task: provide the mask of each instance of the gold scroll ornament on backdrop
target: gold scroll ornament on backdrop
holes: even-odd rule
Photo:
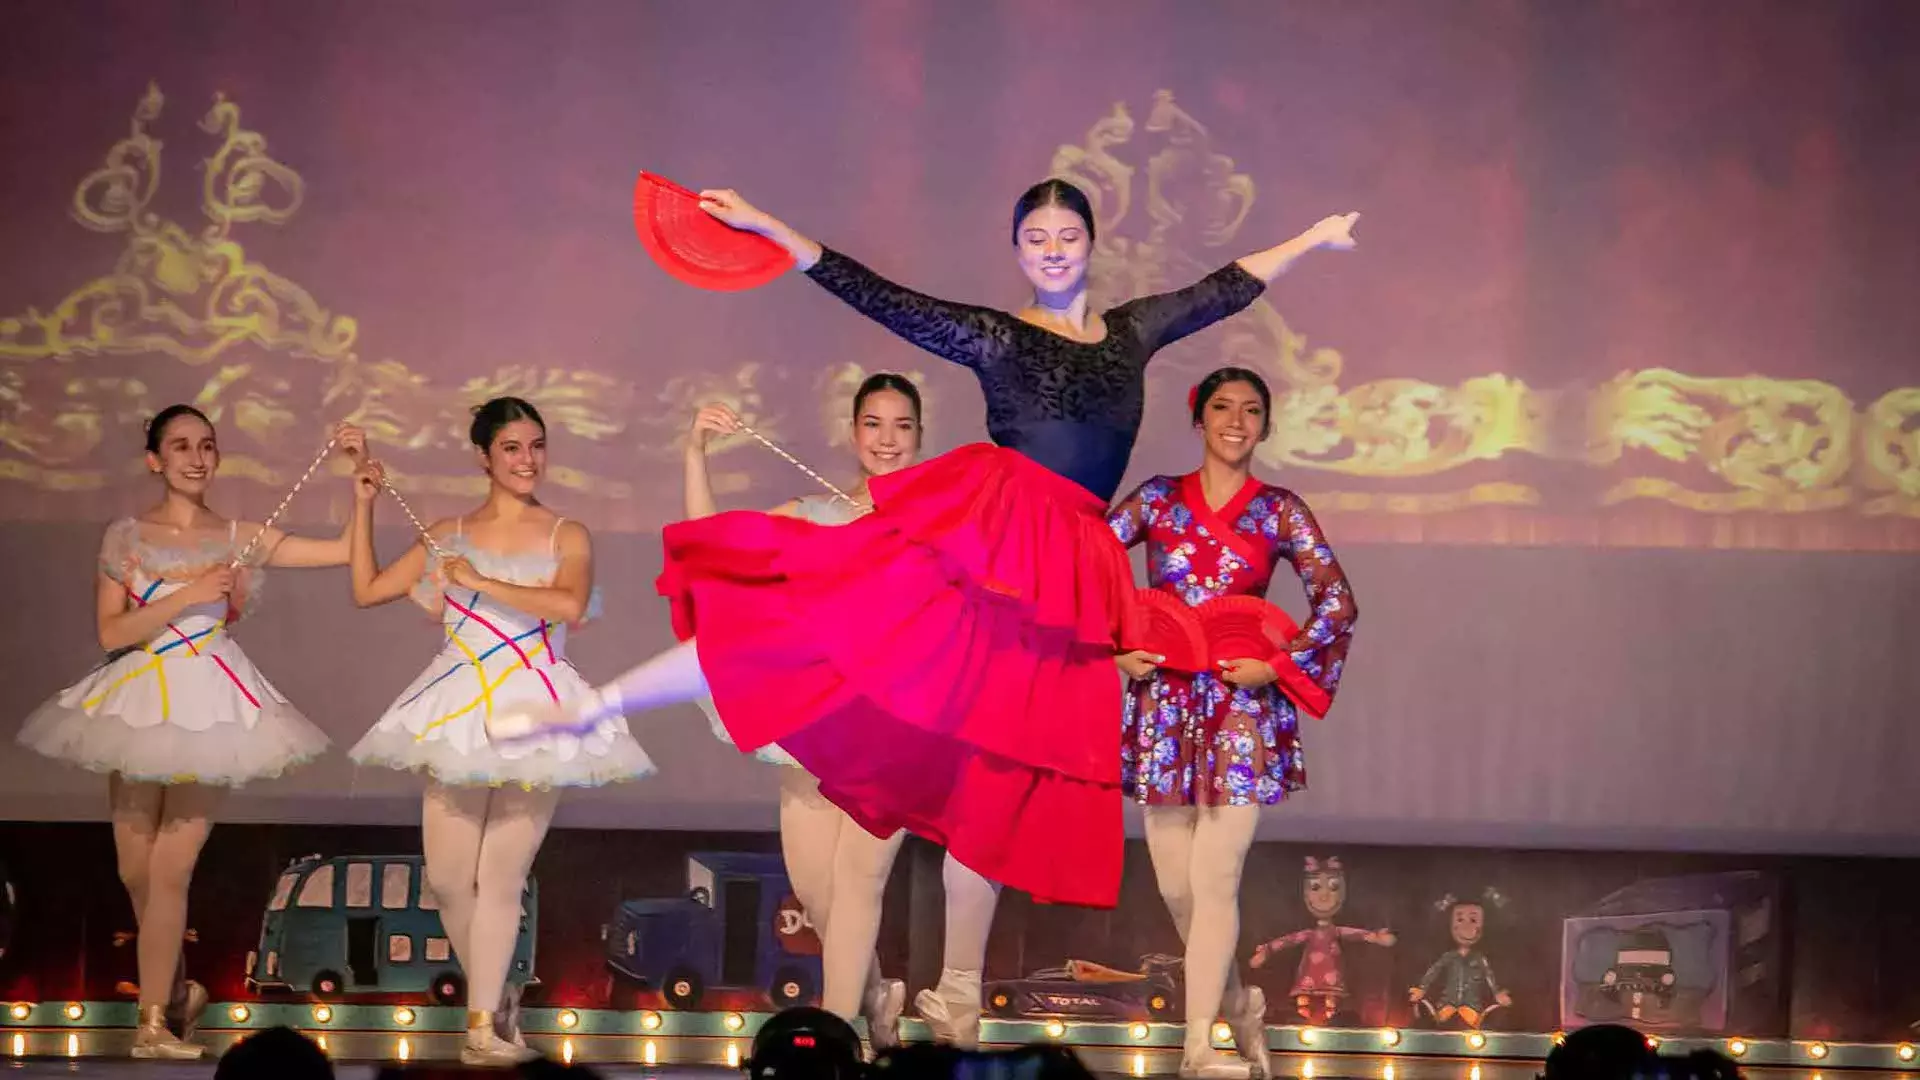
[[[299,213],[307,186],[300,174],[270,154],[265,137],[242,126],[238,106],[218,95],[198,126],[216,145],[200,163],[203,224],[196,233],[152,210],[162,179],[162,143],[150,130],[161,114],[165,98],[151,86],[134,111],[131,131],[75,189],[72,218],[88,229],[126,238],[111,271],[72,290],[50,310],[0,317],[0,478],[55,491],[94,491],[140,467],[135,453],[141,423],[167,404],[184,399],[206,411],[223,429],[223,475],[277,488],[288,482],[335,418],[361,424],[401,490],[471,497],[486,487],[466,452],[470,406],[491,396],[513,393],[536,401],[548,421],[580,439],[603,443],[619,435],[637,453],[670,451],[692,403],[721,395],[757,406],[753,364],[728,373],[675,377],[650,393],[615,375],[534,364],[507,365],[457,384],[438,384],[399,360],[363,361],[356,318],[327,309],[308,289],[251,257],[235,234],[238,224],[284,226]],[[556,466],[549,476],[564,487],[615,501],[631,497],[631,477]]]
[[[780,438],[782,411],[761,399],[758,364],[676,376],[651,392],[613,374],[533,364],[508,364],[458,384],[437,384],[399,360],[361,360],[357,320],[327,309],[304,287],[250,257],[234,234],[237,225],[284,226],[300,211],[306,181],[268,152],[266,138],[241,126],[239,106],[218,96],[198,126],[217,143],[200,165],[203,226],[195,233],[151,209],[161,181],[162,143],[150,133],[164,99],[151,87],[134,111],[131,131],[75,189],[71,215],[85,228],[126,238],[111,271],[72,290],[51,309],[0,318],[0,479],[48,490],[90,491],[139,467],[122,449],[147,416],[179,397],[195,402],[228,430],[224,472],[273,488],[285,484],[318,439],[324,417],[361,423],[404,491],[466,497],[485,486],[464,455],[469,406],[496,393],[528,396],[570,437],[621,446],[635,471],[616,476],[557,466],[551,477],[566,488],[611,501],[631,500],[642,466],[671,457],[694,404],[727,399],[769,437]],[[1835,386],[1812,379],[1704,378],[1659,368],[1625,372],[1590,390],[1541,389],[1496,372],[1441,385],[1417,378],[1384,378],[1343,386],[1344,357],[1293,329],[1265,297],[1209,340],[1207,354],[1155,365],[1154,398],[1177,399],[1194,371],[1229,361],[1267,373],[1277,389],[1275,433],[1259,454],[1341,512],[1433,513],[1479,506],[1535,506],[1541,495],[1526,484],[1494,480],[1434,491],[1448,473],[1517,452],[1604,469],[1600,506],[1649,499],[1699,513],[1844,511],[1868,517],[1920,519],[1920,387],[1895,388],[1861,408]],[[1054,155],[1052,172],[1079,183],[1094,200],[1102,238],[1092,269],[1097,304],[1194,281],[1235,244],[1256,197],[1255,182],[1215,149],[1208,131],[1161,90],[1138,125],[1123,103]],[[844,441],[847,396],[865,370],[842,364],[813,381],[817,405],[794,404],[789,423]],[[169,362],[190,370],[191,392],[180,395],[173,371],[143,377],[105,357]],[[1422,493],[1342,490],[1339,480],[1424,480]],[[748,487],[747,473],[721,473],[723,491]],[[1650,454],[1668,464],[1663,476],[1643,473]]]
[[[1226,346],[1154,385],[1152,395],[1165,401],[1184,397],[1184,376],[1226,361],[1267,374],[1276,390],[1274,434],[1258,451],[1268,465],[1327,474],[1318,497],[1349,511],[1428,513],[1481,505],[1532,505],[1541,497],[1527,485],[1497,482],[1416,494],[1341,491],[1336,478],[1429,478],[1515,453],[1579,461],[1618,477],[1598,497],[1602,506],[1648,498],[1706,514],[1851,510],[1863,516],[1920,519],[1920,387],[1893,389],[1862,408],[1832,384],[1810,379],[1704,378],[1659,368],[1622,373],[1589,391],[1543,390],[1501,373],[1476,375],[1449,386],[1414,378],[1383,378],[1342,387],[1345,361],[1336,349],[1311,344],[1264,297],[1226,325]],[[1255,200],[1255,182],[1215,149],[1207,129],[1161,90],[1139,126],[1122,102],[1090,129],[1081,145],[1058,148],[1052,171],[1079,184],[1093,198],[1101,239],[1092,268],[1096,303],[1103,305],[1192,282],[1247,244],[1234,241]],[[1646,453],[1683,468],[1682,477],[1637,475]],[[1150,146],[1131,154],[1139,129]]]

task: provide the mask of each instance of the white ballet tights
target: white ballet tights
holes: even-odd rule
[[[558,792],[516,788],[455,787],[435,783],[428,786],[423,803],[423,841],[426,879],[439,904],[442,924],[465,973],[469,1009],[492,1014],[500,1008],[519,932],[522,895],[535,858],[557,808]]]
[[[187,924],[187,900],[194,867],[212,827],[212,816],[223,794],[222,789],[192,783],[174,784],[124,780],[117,773],[109,779],[111,818],[119,875],[129,895],[135,917],[138,1002],[142,1008],[168,1005],[183,978],[182,947]]]
[[[823,984],[821,991],[822,1007],[848,1020],[857,1016],[866,993],[883,979],[875,950],[885,883],[905,833],[882,839],[871,835],[820,794],[816,780],[799,768],[782,767],[780,797],[780,835],[784,859],[795,894],[822,941]]]
[[[875,838],[818,795],[817,787],[798,770],[787,770],[794,775],[783,780],[781,811],[782,848],[796,894],[823,938],[823,1007],[844,1017],[856,1015],[863,989],[879,975],[874,954],[884,884],[903,837]],[[947,916],[942,990],[945,996],[970,999],[977,1012],[981,969],[1000,887],[948,857],[943,870]],[[599,689],[602,697],[626,715],[692,700],[709,693],[693,638],[648,659]]]
[[[598,689],[600,696],[610,705],[617,703],[619,712],[629,715],[677,703],[690,702],[708,694],[708,685],[699,664],[695,640],[690,638],[637,665]]]
[[[943,982],[948,972],[964,973],[972,977],[974,1000],[977,1007],[979,977],[984,965],[987,944],[1001,886],[960,863],[949,852],[942,867],[945,908]]]
[[[875,951],[886,883],[906,833],[900,831],[885,839],[873,836],[819,794],[817,782],[800,769],[782,769],[780,826],[783,852],[795,892],[823,941],[822,1007],[849,1020],[858,1015],[865,994],[883,978]],[[1000,887],[948,856],[942,871],[947,903],[942,989],[978,1007],[980,972]]]
[[[1186,1026],[1185,1055],[1190,1061],[1211,1048],[1211,1030],[1226,991],[1240,986],[1233,954],[1239,939],[1239,890],[1246,856],[1258,822],[1259,806],[1215,806],[1211,807],[1145,807],[1145,835],[1160,891],[1185,947]]]

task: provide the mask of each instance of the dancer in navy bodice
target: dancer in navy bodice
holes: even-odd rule
[[[748,750],[776,742],[819,779],[822,793],[877,836],[902,827],[942,844],[966,867],[1046,901],[1110,906],[1117,900],[1123,839],[1115,722],[1122,700],[1112,661],[1132,613],[1131,563],[1103,517],[1125,467],[1143,414],[1144,366],[1155,350],[1239,311],[1300,256],[1317,248],[1350,248],[1354,214],[1328,217],[1291,241],[1241,259],[1186,289],[1093,312],[1084,280],[1096,224],[1084,194],[1053,179],[1026,191],[1014,209],[1012,240],[1035,299],[1017,314],[946,302],[909,290],[806,238],[729,191],[703,192],[703,206],[720,221],[779,242],[811,279],[908,341],[973,370],[982,384],[994,443],[969,445],[868,483],[875,510],[854,523],[832,527],[744,511],[669,526],[661,591],[671,599],[681,646],[630,671],[591,702],[497,717],[492,729],[500,739],[711,695],[737,744]],[[946,972],[936,993],[956,1011],[977,1012],[979,974]]]

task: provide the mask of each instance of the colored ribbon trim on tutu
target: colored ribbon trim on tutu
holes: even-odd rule
[[[483,701],[485,705],[485,715],[491,716],[493,709],[492,691],[495,685],[488,682],[487,674],[478,657],[466,643],[456,636],[450,635],[450,640],[466,655],[476,674],[476,679],[480,688],[480,694],[463,709],[445,716],[423,728],[422,737],[446,722],[470,710]],[[502,675],[501,681],[513,670],[510,666]]]
[[[162,582],[156,578],[142,593],[135,594],[129,586],[122,584],[123,591],[135,604],[138,609],[148,606],[150,597]],[[185,634],[170,620],[165,626],[180,639],[165,648],[171,648],[175,645],[185,643],[195,656],[199,655],[198,649],[193,644],[193,638]],[[212,631],[204,631],[200,636]],[[147,649],[151,653],[155,650]]]
[[[415,738],[415,742],[424,742],[435,730],[483,705],[491,712],[493,705],[492,694],[520,668],[510,666],[501,672],[498,678],[488,683],[484,669],[479,667],[477,656],[473,663],[481,689],[480,693],[465,705],[448,713],[426,725]],[[458,643],[472,657],[471,650],[466,648],[463,643]],[[537,655],[542,647],[536,645],[534,650]]]
[[[553,703],[558,704],[559,698],[546,674],[533,667],[526,651],[521,648],[516,641],[476,611],[459,603],[448,596],[445,602],[465,617],[473,620],[495,635],[499,640],[513,648],[525,669],[538,675],[544,684]],[[546,620],[541,620],[542,637],[545,642]],[[471,603],[478,604],[478,592]]]
[[[395,708],[403,708],[412,704],[444,680],[472,666],[466,661],[459,661],[402,701]],[[503,642],[492,646],[483,652],[479,653],[477,659],[483,663],[502,650],[508,648],[510,643]],[[523,640],[539,632],[541,628],[534,628],[517,635],[515,640]],[[552,666],[553,658],[550,654],[548,666]]]
[[[248,701],[256,710],[260,708],[260,703],[255,697],[245,686],[225,661],[217,655],[211,657],[214,661],[230,679]]]
[[[188,649],[192,658],[206,657],[214,662],[255,709],[261,708],[258,700],[226,662],[217,655],[203,654],[194,642],[206,639],[224,630],[228,623],[224,619],[190,636],[170,621],[165,627],[178,638],[161,646],[143,645],[142,650],[152,657],[149,663],[129,672],[82,703],[82,708],[90,711],[114,691],[141,675],[153,672],[160,691],[162,720],[170,719],[170,697],[163,664],[171,657],[164,655],[183,644]],[[123,585],[123,590],[136,606],[143,608],[149,605],[149,598],[162,582],[156,580],[141,593],[136,593],[129,587]]]
[[[204,658],[212,660],[222,671],[250,704],[257,709],[261,707],[258,700],[226,662],[220,656],[201,653],[193,644],[196,639],[205,639],[223,630],[227,624],[223,621],[190,637],[170,626],[180,637],[180,641],[170,642],[158,648],[143,646],[142,650],[151,657],[150,662],[127,673],[82,703],[82,708],[90,711],[114,691],[136,678],[149,672],[155,675],[160,690],[162,719],[170,719],[170,699],[164,666],[165,661],[176,658],[165,655],[182,644],[186,645],[192,653],[188,658]]]
[[[553,654],[546,620],[541,620],[537,626],[517,636],[510,636],[476,610],[480,595],[477,591],[469,602],[473,607],[461,604],[450,595],[444,596],[446,604],[461,615],[460,620],[447,630],[449,641],[467,657],[467,663],[451,669],[432,681],[409,701],[416,699],[428,689],[464,666],[469,666],[475,671],[479,694],[462,707],[446,714],[426,725],[414,739],[424,741],[438,728],[484,705],[484,715],[491,716],[494,709],[493,692],[516,670],[523,669],[539,677],[551,701],[558,705],[558,694],[546,673],[533,665],[532,657],[544,652],[548,655],[548,667],[557,659]],[[500,643],[478,654],[458,634],[458,630],[469,621],[478,624],[498,638]],[[509,666],[497,679],[489,681],[483,661],[503,648],[511,648],[518,658],[519,668]],[[519,639],[535,634],[539,634],[541,641],[532,647],[531,654],[519,644]]]

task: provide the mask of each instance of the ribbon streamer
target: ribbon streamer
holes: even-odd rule
[[[330,454],[337,442],[337,435],[330,437],[322,449],[253,536],[229,564],[235,568],[244,566],[266,533],[286,510],[303,486],[313,475]]]
[[[430,533],[428,528],[412,509],[390,479],[383,477],[382,484],[385,489],[393,498],[414,525],[430,555],[436,560],[444,560],[448,555],[437,543]]]
[[[838,499],[852,505],[859,505],[855,500],[818,473],[744,423],[740,423],[739,427],[742,432],[754,439],[798,469],[830,492]]]

